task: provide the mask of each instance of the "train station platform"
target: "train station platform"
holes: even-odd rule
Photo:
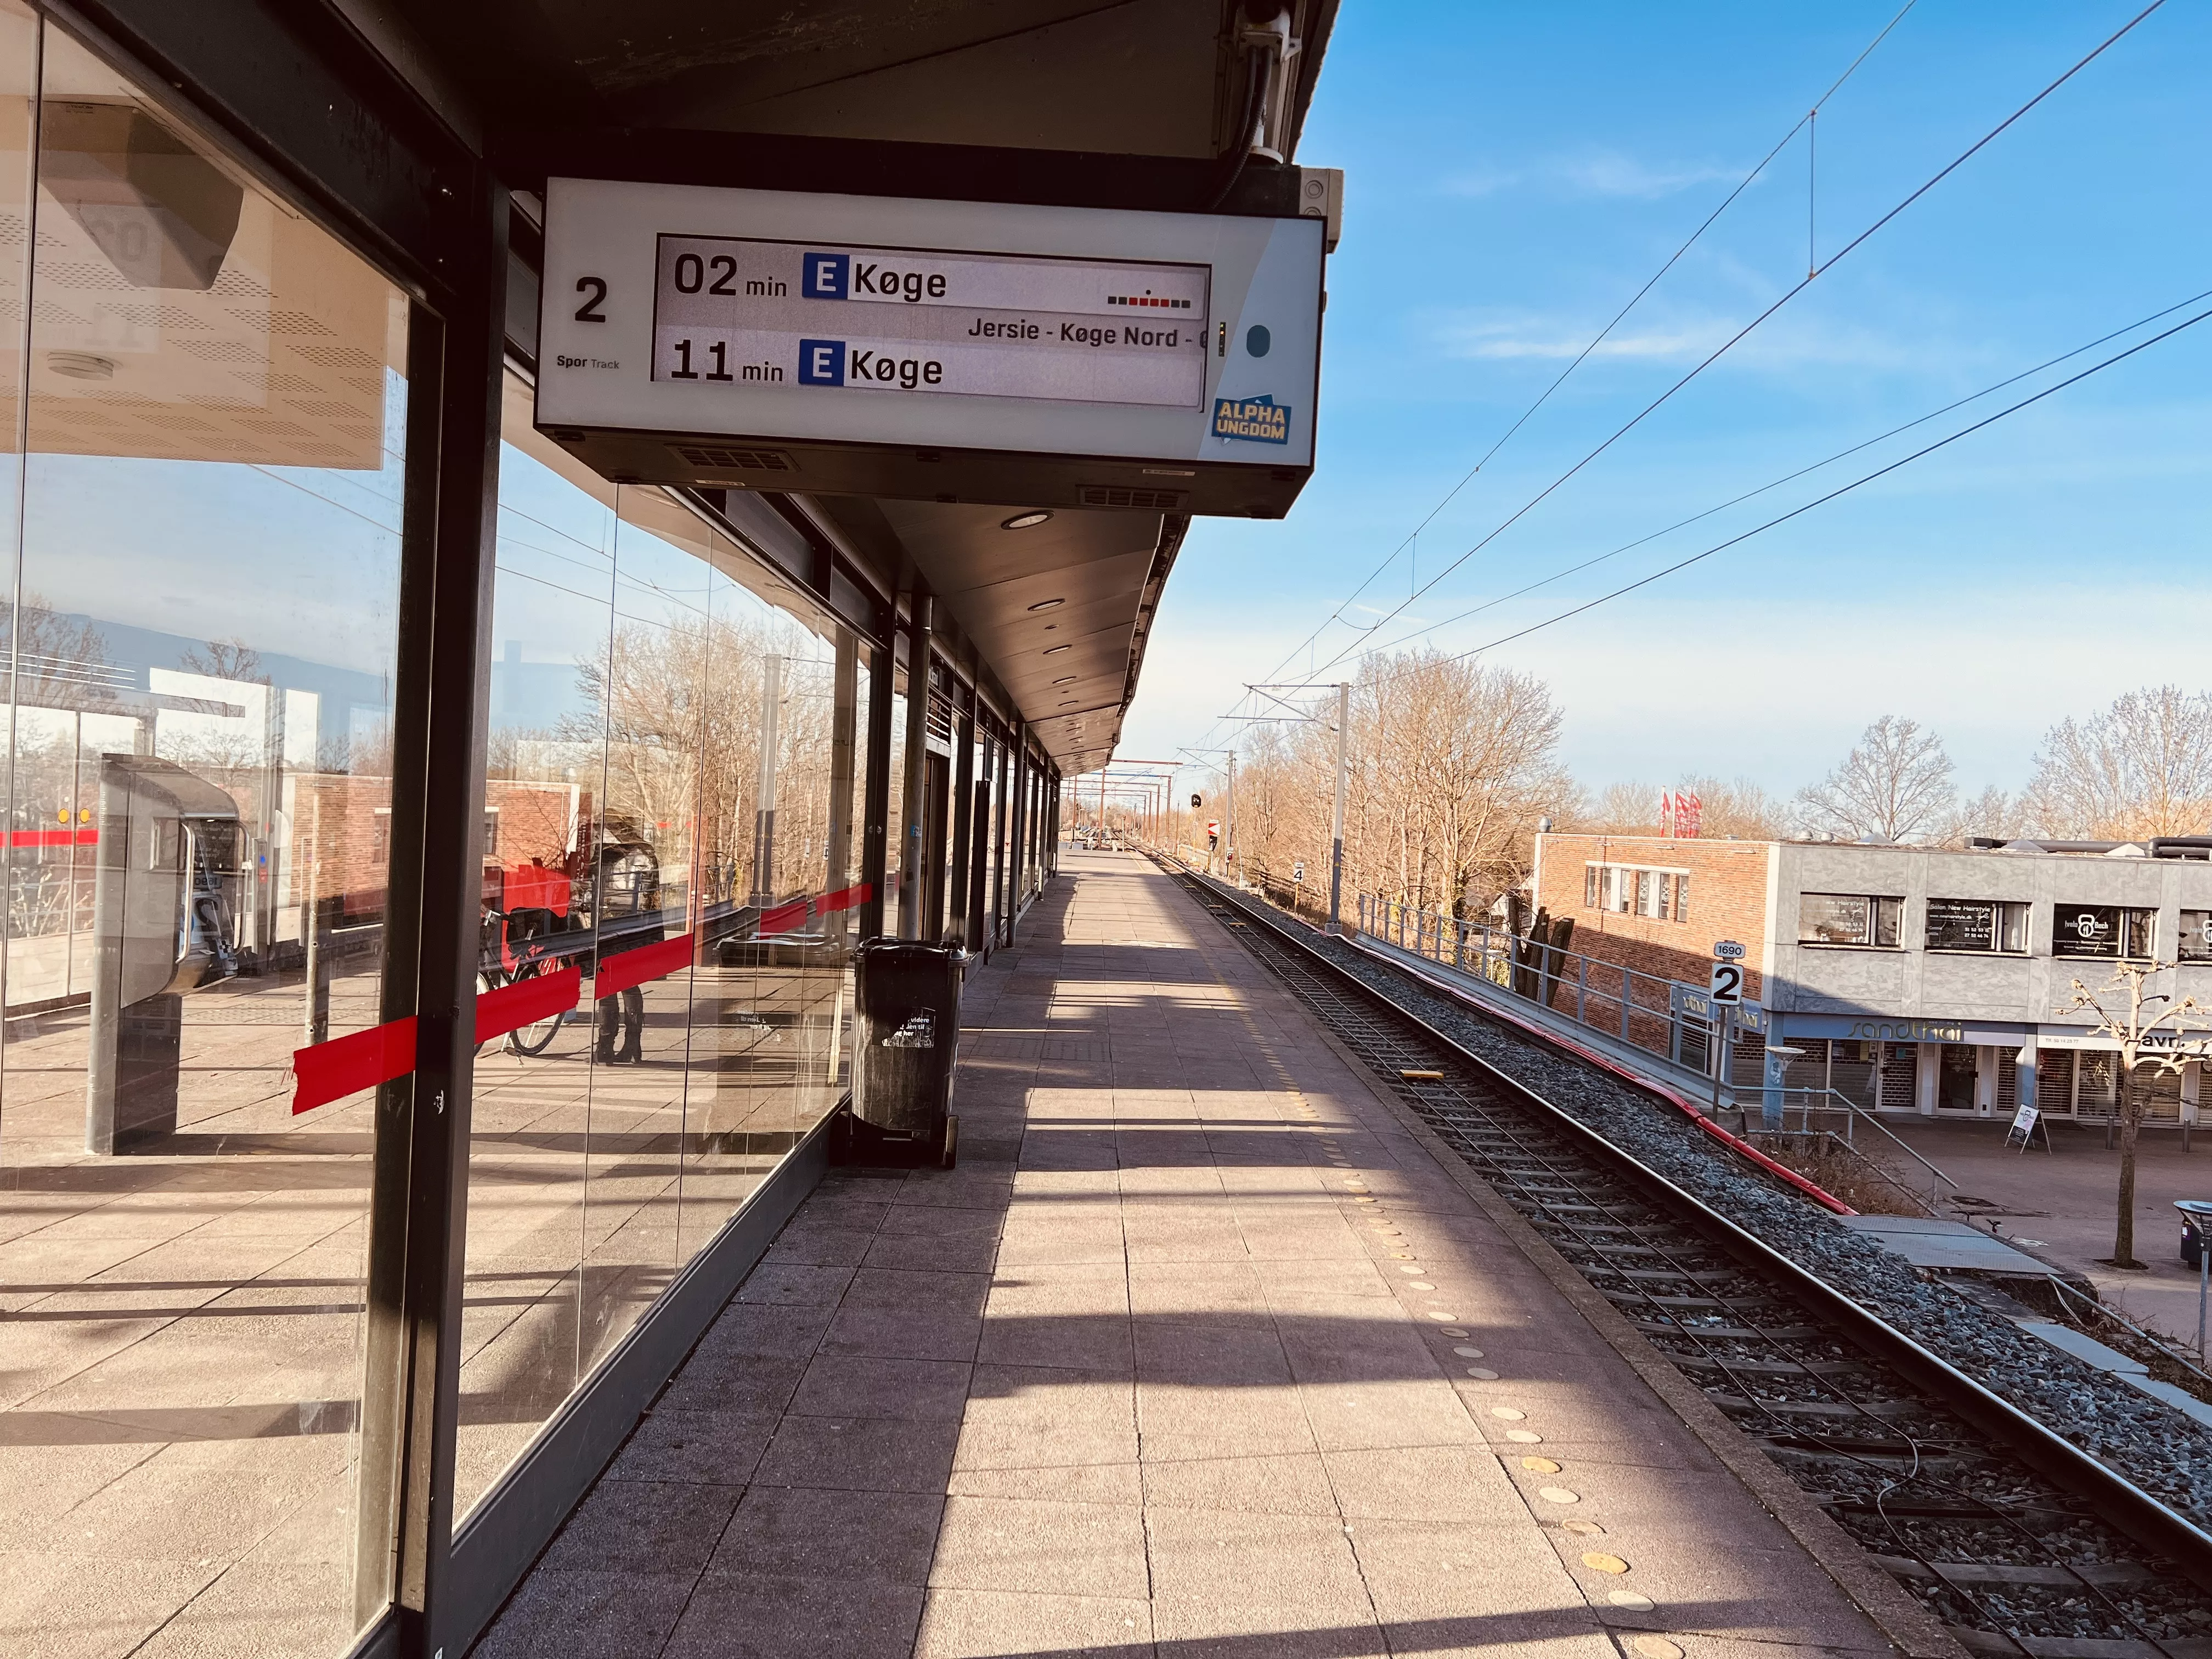
[[[1221,925],[1139,856],[1073,852],[1022,933],[968,985],[957,1090],[962,1160],[956,1171],[834,1172],[803,1206],[474,1650],[483,1659],[568,1659],[568,1656],[1216,1656],[1240,1659],[1526,1652],[1593,1659],[1893,1651],[1829,1572],[1665,1401]]]

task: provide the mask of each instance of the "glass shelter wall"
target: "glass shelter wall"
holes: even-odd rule
[[[383,970],[404,406],[405,303],[386,280],[60,30],[0,4],[0,383],[7,405],[4,503],[9,719],[4,990],[0,1073],[0,1652],[334,1654],[354,1632],[353,1528],[372,1096],[296,1121],[289,1109],[295,1048],[377,1024]]]
[[[455,1515],[464,1518],[558,1407],[842,1091],[860,757],[855,716],[865,686],[855,640],[769,568],[660,490],[605,484],[532,429],[529,387],[514,379],[504,425],[484,802],[482,985],[486,989],[574,969],[585,975],[580,1006],[486,1044],[478,1054],[470,1167],[462,1400]]]
[[[414,1012],[402,946],[421,915],[395,908],[393,781],[403,745],[399,624],[410,301],[383,274],[56,26],[0,1],[0,607],[9,692],[0,990],[0,1652],[341,1654],[385,1592],[354,1584],[359,1527],[374,1559],[386,1539],[358,1492],[377,1096],[368,1088],[295,1115],[295,1054]],[[526,384],[510,379],[501,445],[481,804],[478,994],[579,987],[577,1000],[479,1048],[470,1105],[453,1505],[464,1518],[843,1092],[852,1042],[850,961],[866,884],[866,709],[891,657],[828,616],[795,584],[660,489],[611,486],[536,436]],[[994,740],[975,762],[992,938],[1038,878],[1039,772]],[[902,800],[907,675],[898,671],[888,766],[893,824]],[[416,1246],[405,1204],[376,1210],[376,1260]],[[943,870],[903,871],[894,831],[890,877],[945,887]],[[943,800],[928,842],[942,859],[952,803]]]

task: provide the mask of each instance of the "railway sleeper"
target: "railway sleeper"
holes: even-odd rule
[[[2002,1564],[1934,1562],[1877,1553],[1873,1559],[1897,1577],[1926,1581],[1941,1580],[1959,1585],[2039,1585],[2069,1590],[2084,1583],[2104,1587],[2161,1582],[2160,1574],[2148,1567],[2131,1560],[2071,1564],[2063,1566]]]
[[[1924,1404],[1911,1400],[1881,1400],[1844,1404],[1832,1401],[1755,1401],[1708,1386],[1703,1391],[1708,1399],[1724,1410],[1740,1413],[1844,1419],[1868,1417],[1889,1420],[1908,1419],[1925,1414]]]
[[[1960,1625],[1947,1624],[1946,1629],[1968,1652],[1996,1659],[2212,1659],[2212,1638],[2198,1638],[2172,1639],[2158,1643],[2122,1638],[2044,1638],[2026,1635],[2016,1638]]]
[[[1858,1360],[1814,1360],[1808,1362],[1747,1358],[1721,1358],[1705,1354],[1679,1354],[1664,1350],[1667,1358],[1679,1367],[1705,1370],[1735,1371],[1777,1376],[1847,1376],[1863,1378],[1880,1375],[1873,1367]]]

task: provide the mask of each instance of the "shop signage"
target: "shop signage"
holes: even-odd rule
[[[1855,1014],[1811,1014],[1791,1012],[1785,1017],[1789,1038],[1812,1037],[1883,1042],[1941,1042],[2006,1044],[2015,1048],[2035,1034],[2033,1026],[2027,1022],[2007,1024],[1939,1018],[1914,1018]]]
[[[1707,992],[1692,986],[1676,983],[1670,985],[1670,1011],[1676,1017],[1689,1022],[1710,1024],[1715,1017],[1716,1006]],[[1770,1030],[1768,1012],[1757,1002],[1747,1000],[1735,1006],[1730,1024],[1736,1031],[1763,1036]]]
[[[961,501],[1272,516],[1285,510],[1313,465],[1323,234],[1321,220],[1124,211],[552,179],[548,192],[536,420],[553,439],[616,481],[763,487]]]

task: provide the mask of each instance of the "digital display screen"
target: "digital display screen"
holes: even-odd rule
[[[651,380],[742,387],[750,392],[809,388],[1200,409],[1206,395],[1210,267],[1191,264],[957,252],[662,234],[656,252]]]

